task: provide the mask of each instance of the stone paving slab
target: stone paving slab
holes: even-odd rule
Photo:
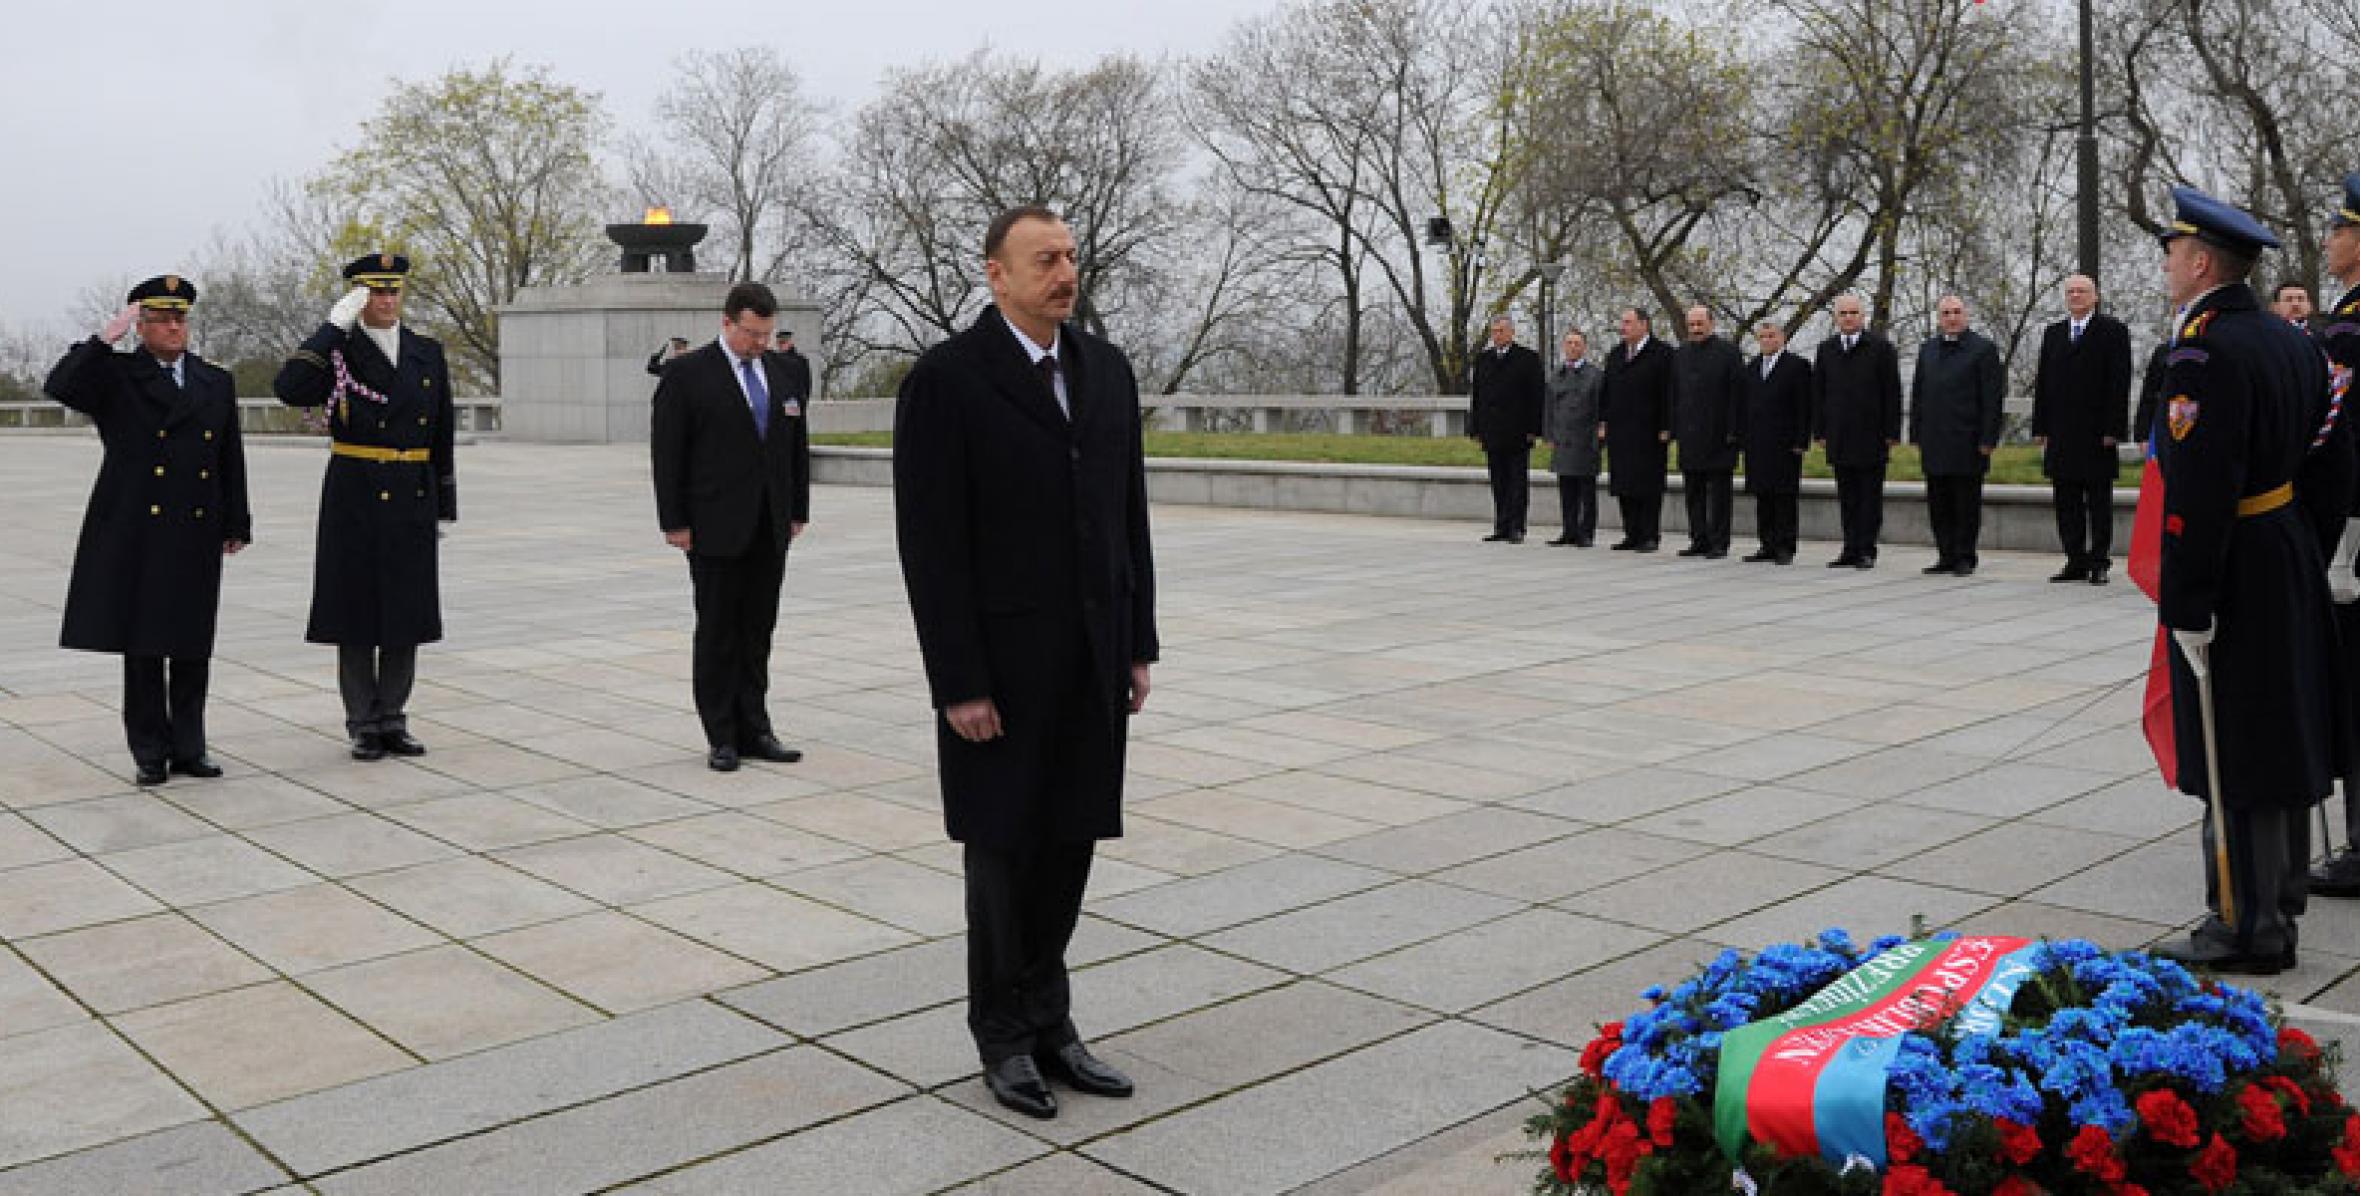
[[[362,765],[344,754],[330,652],[302,641],[321,453],[314,442],[251,445],[258,541],[228,567],[209,721],[228,778],[135,790],[120,735],[116,662],[53,646],[95,440],[0,436],[19,518],[0,530],[0,1190],[356,1190],[1460,1192],[1521,1190],[1529,1171],[1496,1164],[1533,1089],[1560,1082],[1593,1029],[1717,952],[1843,925],[1862,936],[1928,922],[2142,944],[2182,932],[2200,906],[2194,804],[2156,783],[2135,726],[2153,616],[2133,587],[2049,587],[2047,556],[1991,552],[1973,580],[1920,578],[1925,551],[1897,546],[1869,573],[1481,544],[1468,524],[1196,508],[1157,511],[1164,663],[1134,737],[1125,838],[1105,843],[1072,955],[1082,1028],[1143,1083],[1132,1101],[1072,1099],[1058,1122],[1030,1123],[989,1102],[964,1030],[959,849],[943,841],[930,724],[882,490],[823,487],[789,573],[773,670],[773,711],[803,763],[710,773],[688,696],[689,579],[649,528],[643,452],[626,446],[467,445],[459,467],[471,514],[442,545],[446,642],[426,648],[412,714],[430,755]],[[2326,1019],[2360,1017],[2360,921],[2348,905],[2314,902],[2301,967],[2262,986]]]

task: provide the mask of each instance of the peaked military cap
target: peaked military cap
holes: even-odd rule
[[[127,302],[151,310],[172,310],[185,311],[194,305],[198,291],[193,283],[177,275],[166,274],[145,280],[132,288],[127,297]]]
[[[412,265],[406,256],[394,253],[371,253],[355,259],[343,268],[342,277],[358,285],[379,290],[401,290]]]
[[[2176,208],[2174,220],[2158,239],[2166,244],[2182,236],[2193,236],[2200,240],[2238,253],[2255,254],[2261,250],[2279,248],[2280,242],[2268,229],[2248,213],[2212,197],[2194,187],[2175,187],[2171,193]]]
[[[2360,226],[2360,170],[2345,175],[2339,209],[2331,221],[2331,227]]]

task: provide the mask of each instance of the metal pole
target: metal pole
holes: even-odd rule
[[[2078,229],[2078,255],[2080,272],[2096,281],[2100,272],[2099,214],[2098,203],[2099,167],[2094,108],[2094,33],[2093,0],[2079,0],[2080,48],[2079,69],[2080,103],[2079,133],[2077,137]]]

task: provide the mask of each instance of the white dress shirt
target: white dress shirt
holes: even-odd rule
[[[1025,350],[1028,362],[1032,363],[1037,371],[1040,358],[1056,354],[1061,338],[1061,330],[1053,335],[1050,345],[1045,348],[1041,346],[1002,314],[1003,322]],[[1061,410],[1070,419],[1071,415],[1065,370],[1059,358],[1059,367],[1055,376],[1055,398]]]

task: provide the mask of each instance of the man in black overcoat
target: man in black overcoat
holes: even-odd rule
[[[46,377],[44,394],[92,419],[105,449],[77,544],[60,637],[63,648],[122,654],[124,677],[123,723],[140,785],[163,784],[172,772],[200,778],[222,775],[207,755],[204,714],[224,558],[241,550],[253,536],[234,383],[228,372],[188,351],[188,319],[198,289],[183,277],[167,275],[140,282],[101,332],[71,348]],[[126,355],[111,348],[136,325],[140,348]]]
[[[2164,235],[2166,288],[2183,313],[2169,360],[2156,454],[2164,485],[2159,618],[2174,638],[2171,693],[2180,790],[2220,803],[2229,876],[2218,874],[2212,818],[2204,823],[2207,904],[2213,912],[2185,945],[2165,949],[2168,956],[2218,971],[2267,975],[2294,966],[2308,859],[2308,806],[2327,795],[2348,744],[2339,705],[2342,678],[2329,590],[2315,535],[2294,501],[2294,483],[2330,390],[2327,361],[2307,336],[2262,308],[2246,282],[2256,255],[2278,241],[2251,216],[2188,187],[2174,189],[2176,219]],[[2198,678],[2210,675],[2221,792],[2210,791]],[[2234,895],[2234,919],[2222,918],[2223,889]]]
[[[2063,282],[2066,316],[2044,328],[2035,380],[2031,432],[2043,449],[2043,471],[2052,480],[2052,499],[2065,565],[2050,581],[2107,584],[2114,521],[2112,499],[2120,464],[2116,447],[2126,437],[2131,381],[2130,333],[2120,320],[2097,310],[2099,296],[2095,280],[2077,273]]]
[[[1922,343],[1916,362],[1908,419],[1910,439],[1920,448],[1930,522],[1937,546],[1937,560],[1922,572],[1972,576],[1977,567],[1983,480],[2003,427],[2005,370],[1995,345],[1968,326],[1968,311],[1959,295],[1944,295],[1937,303],[1937,334]]]
[[[1483,444],[1495,513],[1493,529],[1485,541],[1521,544],[1528,528],[1530,450],[1541,432],[1546,378],[1537,352],[1514,342],[1514,322],[1502,314],[1490,321],[1488,345],[1477,353],[1471,368],[1469,435]]]
[[[799,403],[808,403],[812,393],[812,374],[809,359],[795,347],[794,333],[791,329],[781,328],[776,331],[774,353],[784,360],[790,381],[790,398]]]
[[[787,358],[767,351],[778,315],[775,298],[764,284],[742,281],[727,292],[717,340],[680,357],[666,369],[652,402],[650,450],[658,523],[667,544],[685,554],[694,590],[696,620],[692,649],[692,694],[708,743],[708,767],[733,772],[745,756],[784,764],[799,761],[802,753],[778,740],[767,706],[768,669],[787,554],[809,521],[809,447],[802,402]]]
[[[1746,490],[1755,496],[1760,547],[1744,560],[1790,565],[1796,552],[1799,529],[1799,497],[1802,463],[1810,444],[1811,364],[1801,356],[1786,352],[1786,336],[1781,324],[1766,321],[1757,328],[1758,355],[1746,368],[1745,466]]]
[[[1145,703],[1159,646],[1137,382],[1122,351],[1071,322],[1078,291],[1074,234],[1046,207],[1024,206],[1000,214],[984,237],[985,272],[996,300],[968,330],[923,353],[902,384],[895,420],[894,481],[899,553],[936,720],[941,783],[948,836],[964,845],[968,930],[968,1021],[992,1095],[1005,1106],[1034,1117],[1054,1117],[1057,1103],[1043,1075],[1087,1094],[1129,1096],[1131,1081],[1090,1053],[1072,1020],[1065,953],[1076,923],[1097,839],[1119,837],[1127,719]]]
[[[1817,346],[1812,374],[1814,439],[1823,446],[1837,485],[1844,546],[1828,567],[1874,568],[1881,531],[1884,481],[1891,448],[1900,441],[1902,406],[1897,350],[1883,335],[1866,327],[1864,304],[1857,294],[1844,294],[1831,305],[1836,331]]]
[[[2313,321],[2314,334],[2329,358],[2335,415],[2347,446],[2353,441],[2352,380],[2360,371],[2360,171],[2345,176],[2339,203],[2322,246],[2324,265],[2346,290]],[[2347,685],[2360,690],[2360,551],[2360,498],[2355,499],[2338,525],[2335,551],[2329,563],[2330,588],[2335,599]],[[2310,892],[2333,898],[2360,898],[2360,758],[2360,734],[2353,735],[2355,753],[2347,755],[2343,778],[2345,842],[2310,872]],[[2346,715],[2360,717],[2360,692],[2347,691]]]
[[[1736,346],[1716,333],[1710,309],[1699,304],[1685,311],[1686,342],[1674,354],[1673,440],[1678,446],[1690,542],[1679,555],[1721,559],[1728,555],[1733,502],[1732,483],[1745,428],[1745,362]]]
[[[342,269],[352,289],[332,307],[327,320],[285,361],[272,386],[282,403],[329,409],[330,455],[323,480],[307,641],[337,645],[339,687],[354,759],[423,755],[425,748],[408,730],[406,707],[415,682],[417,648],[440,639],[438,544],[442,523],[455,521],[454,419],[447,362],[440,342],[406,327],[401,320],[403,291],[412,263],[401,254],[379,253],[356,258]]]
[[[1623,535],[1611,549],[1653,553],[1659,549],[1661,504],[1666,485],[1673,396],[1673,350],[1652,336],[1649,320],[1641,309],[1624,308],[1619,320],[1620,342],[1607,353],[1601,384],[1602,429],[1605,433],[1609,488],[1620,509]]]

